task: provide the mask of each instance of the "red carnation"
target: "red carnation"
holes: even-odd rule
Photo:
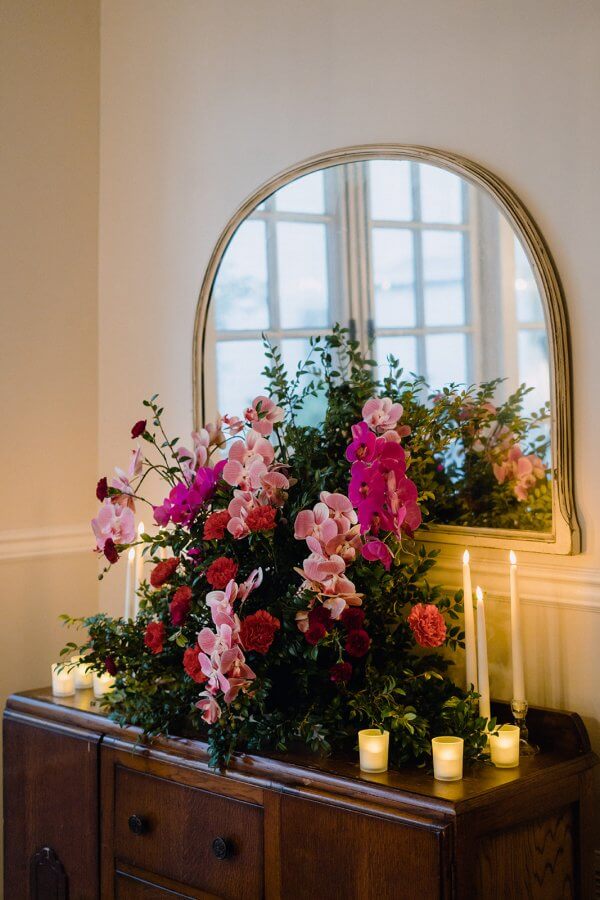
[[[107,538],[104,544],[103,551],[106,558],[111,564],[117,563],[119,559],[119,555],[116,549],[115,543],[112,538]]]
[[[255,613],[248,616],[242,620],[240,630],[240,640],[243,647],[248,651],[255,651],[264,655],[268,652],[274,639],[275,633],[280,627],[280,621],[265,610],[260,609]]]
[[[307,642],[313,646],[315,646],[327,633],[324,625],[319,622],[316,622],[310,626],[304,635]]]
[[[343,612],[341,616],[341,620],[346,629],[350,632],[354,630],[362,629],[365,617],[365,613],[362,609],[355,607],[348,607]]]
[[[272,530],[275,526],[276,509],[268,505],[266,506],[259,506],[252,509],[248,512],[245,523],[250,532],[264,532]]]
[[[331,667],[330,672],[330,680],[335,683],[348,683],[353,673],[352,665],[348,662],[340,662]]]
[[[197,647],[190,647],[185,650],[183,660],[183,667],[188,676],[198,683],[203,683],[208,680],[202,671],[199,661],[199,648]]]
[[[173,557],[158,563],[150,574],[150,583],[155,588],[159,588],[171,580],[179,564],[179,558]]]
[[[181,586],[174,593],[170,606],[170,613],[172,624],[176,626],[183,625],[190,611],[192,596],[192,592],[189,586]]]
[[[108,497],[108,487],[107,478],[103,476],[97,483],[96,492],[96,496],[99,501],[102,502]]]
[[[104,665],[106,670],[111,676],[115,676],[117,673],[117,668],[116,664],[114,660],[111,656],[107,656],[104,660]]]
[[[408,623],[412,631],[416,641],[420,646],[433,648],[440,646],[444,643],[446,636],[446,625],[442,615],[435,605],[418,603],[413,608],[408,617]]]
[[[165,638],[165,625],[161,622],[151,622],[147,625],[144,637],[144,644],[150,649],[153,654],[158,654],[162,652]]]
[[[203,535],[204,540],[221,540],[225,535],[226,527],[230,517],[228,510],[212,512],[205,521]]]
[[[226,557],[219,557],[211,564],[205,574],[208,583],[216,590],[224,590],[229,582],[235,579],[238,569],[238,565],[232,560]]]
[[[346,652],[351,656],[357,658],[363,657],[367,652],[371,644],[371,640],[367,632],[363,629],[356,629],[349,632],[346,640],[345,647]]]
[[[147,420],[138,420],[134,425],[131,430],[131,438],[135,439],[141,436],[146,430]]]
[[[325,607],[319,604],[309,611],[308,618],[309,628],[315,624],[320,624],[328,631],[330,630],[333,624],[330,611]]]

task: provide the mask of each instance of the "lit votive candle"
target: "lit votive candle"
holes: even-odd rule
[[[61,697],[72,696],[75,694],[75,682],[73,670],[69,670],[63,667],[61,671],[57,671],[65,664],[56,663],[51,666],[52,680],[52,695]]]
[[[105,672],[100,675],[94,671],[93,676],[93,689],[94,697],[98,699],[102,698],[103,696],[111,691],[114,685],[115,681],[114,677],[107,672]]]
[[[365,729],[359,731],[358,735],[359,743],[359,749],[360,769],[365,772],[372,773],[382,773],[387,771],[388,765],[389,737],[389,732],[378,729]]]
[[[432,746],[434,773],[434,779],[442,781],[454,781],[461,780],[463,776],[463,752],[464,742],[462,738],[453,736],[440,736],[432,739]]]
[[[502,726],[490,735],[491,761],[496,767],[505,768],[517,767],[519,763],[520,728],[516,725],[510,724],[502,725]]]
[[[85,657],[82,655],[75,655],[71,657],[71,663],[75,665],[72,671],[75,678],[75,689],[86,689],[92,687],[92,672],[85,662]]]

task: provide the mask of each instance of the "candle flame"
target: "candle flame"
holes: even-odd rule
[[[138,534],[141,536],[144,532],[144,526],[143,522],[140,522],[138,526]]]
[[[477,601],[482,601],[483,599],[483,592],[480,586],[476,586],[476,595]]]
[[[509,556],[511,565],[516,565],[517,561],[516,554],[511,549]]]
[[[131,547],[128,552],[128,558],[131,562],[135,557],[135,548],[133,547]]]
[[[468,564],[469,562],[470,556],[469,551],[467,548],[464,552],[463,557],[463,564]]]

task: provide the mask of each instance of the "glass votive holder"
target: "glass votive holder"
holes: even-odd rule
[[[492,763],[497,767],[504,768],[512,768],[519,766],[520,736],[520,730],[519,726],[512,724],[505,724],[491,734],[489,739]]]
[[[388,767],[389,737],[389,731],[373,728],[375,729],[363,729],[358,732],[359,750],[360,770],[369,773],[382,773],[387,771]]]
[[[75,681],[73,671],[65,668],[63,663],[56,663],[51,665],[52,683],[52,695],[59,697],[66,697],[75,695]],[[60,667],[62,671],[58,671]]]
[[[71,657],[71,664],[73,664],[72,672],[74,673],[76,689],[87,689],[92,687],[93,681],[92,671],[85,662],[86,657],[80,654]]]
[[[449,736],[440,736],[432,739],[432,747],[434,774],[434,779],[442,781],[457,781],[463,778],[463,755],[464,741],[461,737]]]
[[[99,699],[112,690],[116,679],[107,672],[105,672],[100,675],[94,671],[93,676],[93,691],[95,699]]]

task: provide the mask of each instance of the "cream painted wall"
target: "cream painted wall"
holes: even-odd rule
[[[95,507],[93,492],[97,468],[97,272],[99,58],[99,6],[94,0],[2,0],[0,26],[0,252],[1,256],[0,351],[0,381],[2,388],[2,439],[0,446],[0,591],[2,615],[0,666],[0,705],[9,693],[49,683],[50,667],[67,637],[58,620],[59,613],[88,614],[98,609],[96,562],[90,550],[89,519]]]

